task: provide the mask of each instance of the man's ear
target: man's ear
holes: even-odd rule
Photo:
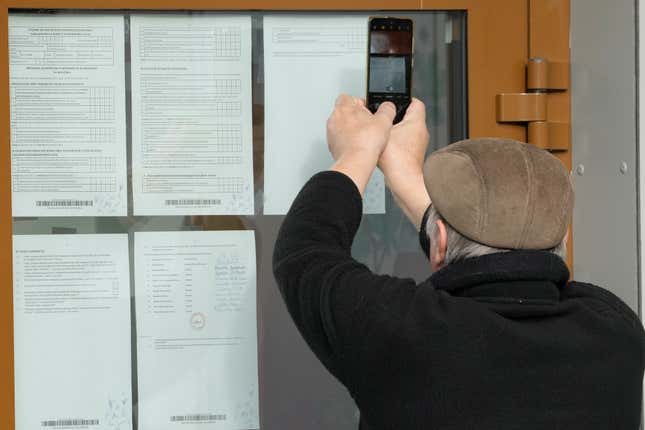
[[[432,270],[435,271],[439,270],[444,264],[446,255],[447,245],[447,232],[445,224],[442,220],[436,220],[436,226],[434,236],[431,241],[432,244],[430,257],[431,261]]]

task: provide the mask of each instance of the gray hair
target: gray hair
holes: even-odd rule
[[[472,257],[476,257],[496,253],[512,251],[510,249],[506,249],[491,247],[474,241],[464,236],[455,230],[436,210],[432,204],[429,209],[428,217],[426,227],[426,231],[431,244],[436,234],[437,226],[436,220],[440,220],[445,224],[447,235],[447,244],[444,265],[452,263],[456,261]],[[566,237],[557,247],[546,250],[555,254],[566,261]]]

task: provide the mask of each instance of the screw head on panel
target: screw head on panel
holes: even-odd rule
[[[626,174],[626,173],[628,170],[628,166],[626,162],[624,161],[622,161],[619,169],[622,174]]]
[[[585,166],[583,164],[579,164],[576,169],[576,173],[580,176],[584,175],[585,170]]]

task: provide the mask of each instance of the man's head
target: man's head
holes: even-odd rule
[[[564,255],[564,241],[571,214],[573,202],[573,192],[567,171],[557,159],[547,152],[530,145],[506,139],[483,138],[459,142],[437,151],[427,158],[423,169],[425,183],[432,202],[432,207],[426,228],[431,244],[431,260],[434,270],[457,259],[516,249],[545,249]]]

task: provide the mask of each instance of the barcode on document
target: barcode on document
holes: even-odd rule
[[[93,200],[46,200],[44,201],[36,201],[36,206],[39,207],[84,207],[93,206]]]
[[[63,427],[84,426],[82,427],[90,426],[94,426],[99,425],[99,419],[79,419],[67,418],[65,419],[49,420],[45,420],[41,422],[41,427]]]
[[[216,421],[226,421],[226,414],[191,414],[189,415],[175,415],[170,417],[170,422],[193,422]]]
[[[179,206],[188,205],[192,206],[199,205],[217,205],[221,204],[221,199],[172,199],[170,200],[165,200],[165,205],[170,206]]]

